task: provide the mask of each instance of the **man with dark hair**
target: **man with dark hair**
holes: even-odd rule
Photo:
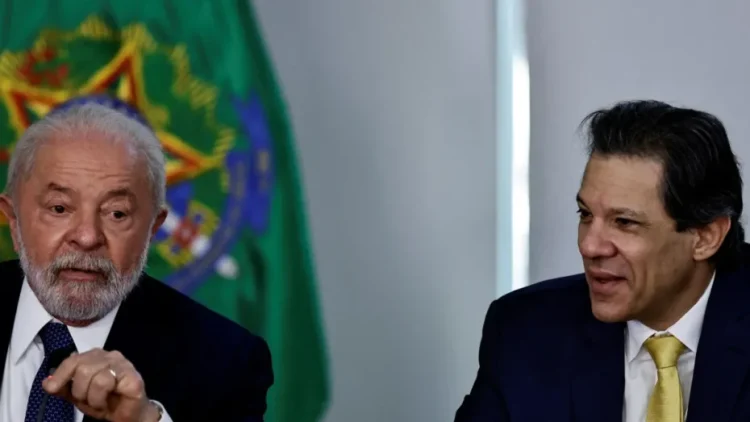
[[[456,422],[522,421],[641,422],[723,421],[750,421],[750,289],[750,266],[740,218],[743,206],[741,173],[722,123],[709,113],[671,106],[657,101],[632,101],[592,113],[583,122],[589,141],[589,158],[576,199],[579,210],[578,245],[585,273],[539,283],[508,294],[492,303],[487,314],[480,350],[480,368],[474,385],[456,415]]]

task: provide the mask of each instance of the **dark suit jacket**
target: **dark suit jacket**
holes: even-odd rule
[[[509,294],[497,300],[491,305],[486,318],[480,349],[480,367],[474,386],[457,412],[455,422],[609,422],[622,420],[624,388],[624,373],[625,323],[604,323],[594,319],[584,275],[576,275],[536,284]],[[687,417],[687,422],[750,421],[750,295],[750,269],[744,267],[733,272],[717,272],[707,307],[697,353]]]
[[[149,398],[160,401],[174,421],[227,421],[261,422],[266,408],[266,394],[273,381],[270,353],[265,341],[153,278],[144,276],[128,298],[122,303],[104,347],[105,350],[118,350],[131,362],[143,377]],[[0,262],[0,351],[8,352],[17,304],[24,276],[17,261]],[[0,378],[5,366],[0,365]],[[85,422],[93,422],[93,418],[86,418]]]

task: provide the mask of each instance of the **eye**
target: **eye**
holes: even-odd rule
[[[117,220],[121,220],[127,217],[127,215],[125,212],[121,211],[113,211],[111,214],[114,219]]]
[[[638,224],[636,221],[630,219],[624,218],[616,218],[615,221],[618,226],[623,227],[630,227],[634,226]]]
[[[578,215],[579,213],[579,218],[582,220],[588,219],[591,217],[591,213],[588,211],[580,208],[576,211]]]
[[[55,205],[49,208],[53,213],[57,214],[61,214],[65,213],[66,209],[64,206],[60,205]]]

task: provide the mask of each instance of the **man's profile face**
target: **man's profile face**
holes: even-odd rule
[[[671,300],[683,290],[695,265],[691,248],[691,233],[677,233],[674,221],[668,216],[663,205],[661,188],[662,164],[655,160],[635,157],[601,156],[594,154],[588,162],[578,196],[580,217],[578,233],[578,247],[582,256],[594,314],[600,320],[608,322],[623,321],[634,319],[658,323],[660,316],[669,306]]]
[[[89,131],[74,138],[57,138],[46,141],[37,149],[30,174],[21,175],[12,206],[3,209],[10,221],[14,244],[21,258],[30,285],[44,306],[55,317],[76,321],[100,318],[124,298],[136,282],[145,264],[149,239],[167,215],[156,210],[144,160],[135,155],[123,143],[115,143],[100,134]]]

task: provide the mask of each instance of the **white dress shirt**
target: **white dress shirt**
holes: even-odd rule
[[[33,381],[44,359],[44,348],[38,333],[44,325],[53,320],[52,316],[45,310],[25,280],[24,279],[16,312],[10,344],[7,352],[0,396],[0,422],[16,422],[24,420],[29,396]],[[118,306],[103,318],[85,327],[67,327],[79,353],[103,347],[108,336],[118,310]],[[84,414],[75,408],[75,422],[82,422]],[[172,422],[165,410],[160,422]]]
[[[686,348],[682,355],[678,358],[677,368],[683,395],[684,411],[686,418],[694,370],[695,360],[707,303],[713,284],[713,277],[702,296],[688,312],[665,332],[658,332],[637,321],[627,321],[625,352],[625,391],[623,411],[623,422],[645,422],[649,399],[657,381],[657,371],[654,363],[650,355],[643,345],[648,338],[655,334],[670,333],[684,344]]]

